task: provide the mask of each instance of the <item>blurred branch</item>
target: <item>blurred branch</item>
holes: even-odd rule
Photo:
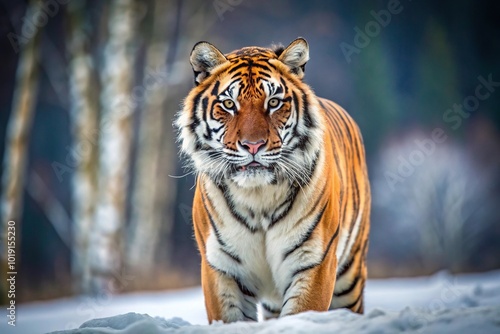
[[[38,173],[34,172],[30,173],[29,181],[27,183],[26,189],[29,195],[38,203],[48,220],[52,225],[55,231],[61,240],[66,245],[68,249],[71,249],[71,236],[70,232],[71,220],[63,205],[57,200]]]

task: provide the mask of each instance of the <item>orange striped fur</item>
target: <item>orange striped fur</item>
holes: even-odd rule
[[[370,193],[363,142],[358,127],[345,110],[333,102],[317,97],[302,80],[309,55],[307,42],[300,37],[286,48],[278,47],[273,49],[249,47],[224,55],[210,43],[201,42],[194,46],[190,59],[194,72],[196,85],[187,96],[176,121],[182,151],[188,158],[197,176],[193,210],[194,231],[201,255],[202,283],[209,322],[221,319],[225,322],[257,320],[257,305],[261,305],[264,318],[284,316],[310,310],[323,311],[335,308],[346,308],[359,313],[363,313],[363,291],[367,276],[366,261],[369,229]]]

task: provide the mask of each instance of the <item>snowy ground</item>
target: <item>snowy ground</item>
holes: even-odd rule
[[[405,331],[429,333],[500,333],[500,270],[488,273],[464,275],[454,277],[441,272],[431,277],[404,279],[368,280],[366,292],[366,314],[362,316],[343,310],[321,313],[309,312],[286,318],[259,323],[240,323],[225,325],[219,324],[207,326],[202,294],[199,288],[170,292],[142,293],[112,296],[103,296],[93,299],[64,299],[48,302],[20,305],[17,311],[17,327],[8,326],[5,317],[0,326],[0,333],[22,333],[33,334],[67,330],[82,327],[78,330],[63,332],[68,333],[196,333],[211,331],[217,333],[315,333],[339,331],[343,333],[397,333]]]

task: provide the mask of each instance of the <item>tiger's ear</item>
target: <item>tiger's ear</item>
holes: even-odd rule
[[[204,41],[200,41],[194,46],[190,56],[190,62],[192,66],[194,73],[195,80],[195,84],[198,85],[206,78],[210,75],[212,69],[223,63],[227,61],[225,57],[216,47],[209,43]]]
[[[298,38],[293,41],[283,50],[278,59],[290,68],[291,72],[297,75],[300,79],[303,78],[305,70],[305,66],[309,58],[309,47],[307,41],[303,38]]]

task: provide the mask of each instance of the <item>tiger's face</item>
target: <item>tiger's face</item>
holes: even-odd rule
[[[319,152],[322,129],[316,101],[308,86],[302,82],[305,64],[308,59],[308,46],[304,39],[297,39],[287,47],[274,50],[255,47],[244,48],[224,56],[219,50],[209,43],[201,42],[195,45],[190,58],[194,70],[196,87],[191,91],[184,102],[184,106],[176,122],[180,130],[180,139],[182,143],[182,151],[190,157],[197,172],[205,173],[217,183],[227,180],[231,180],[241,187],[255,187],[283,182],[305,184]]]

